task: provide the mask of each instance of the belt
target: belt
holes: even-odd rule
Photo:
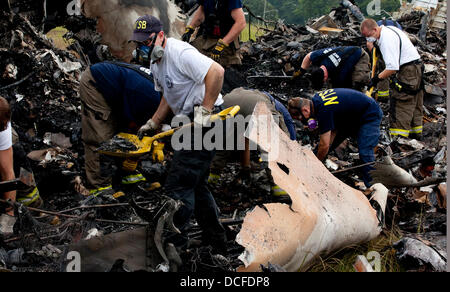
[[[406,66],[411,65],[418,65],[422,64],[422,61],[419,59],[412,61],[404,64],[400,66],[400,69]]]

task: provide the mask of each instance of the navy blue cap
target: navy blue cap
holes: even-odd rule
[[[152,33],[158,33],[163,30],[162,24],[159,19],[151,15],[145,15],[138,18],[135,23],[133,35],[132,39],[129,41],[133,41],[142,42],[146,40],[147,40]]]

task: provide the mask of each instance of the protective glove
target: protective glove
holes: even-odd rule
[[[237,177],[237,178],[241,183],[246,185],[250,185],[252,181],[251,168],[249,167],[242,167],[242,168],[239,173]]]
[[[152,119],[149,119],[148,122],[139,129],[137,134],[140,140],[148,133],[152,131],[156,131],[159,127]]]
[[[300,69],[294,72],[293,77],[294,79],[299,77],[303,75],[303,74],[307,72],[308,71],[302,68],[300,68]]]
[[[182,37],[182,41],[187,42],[189,42],[190,39],[195,30],[195,28],[189,25],[186,28],[185,32]]]
[[[211,57],[214,61],[218,62],[220,59],[222,53],[225,48],[229,46],[225,43],[224,43],[222,39],[219,39],[219,40],[216,45],[216,46],[211,53]]]
[[[203,106],[195,106],[194,109],[194,124],[197,126],[209,126],[210,121],[212,113],[213,112],[209,110]]]
[[[377,75],[371,79],[368,86],[369,88],[369,89],[373,87],[376,87],[378,83],[379,83],[381,79],[377,76],[379,75]]]

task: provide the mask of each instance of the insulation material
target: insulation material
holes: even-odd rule
[[[102,36],[102,43],[109,46],[112,54],[116,57],[125,61],[131,60],[131,53],[134,48],[134,44],[128,42],[131,38],[135,22],[138,17],[147,14],[152,15],[160,19],[163,24],[164,31],[170,37],[180,38],[184,31],[186,17],[180,13],[180,9],[172,0],[145,0],[141,1],[125,0],[81,0],[82,13],[87,17],[97,19],[97,30]]]
[[[237,270],[243,272],[261,271],[260,265],[276,264],[289,271],[305,270],[317,256],[322,255],[347,246],[368,241],[378,236],[381,230],[377,214],[364,194],[346,185],[334,177],[316,157],[311,151],[290,140],[288,136],[282,132],[273,120],[269,110],[263,103],[259,103],[256,107],[246,136],[269,154],[269,167],[272,172],[274,182],[290,194],[292,201],[292,205],[280,204],[264,204],[265,209],[257,207],[246,215],[242,228],[235,241],[246,249],[239,259],[245,264]],[[375,192],[373,196],[384,212],[388,191],[382,184],[374,185]]]

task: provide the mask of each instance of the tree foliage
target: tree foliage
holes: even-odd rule
[[[287,23],[298,24],[304,24],[308,19],[317,17],[329,13],[331,9],[339,6],[341,1],[339,0],[267,0],[266,7],[266,11],[272,11],[266,15],[266,18],[271,20],[279,18],[284,19]],[[376,19],[390,16],[386,12],[391,13],[397,10],[400,6],[399,0],[381,0],[381,10],[383,12],[379,15],[369,16]],[[250,7],[253,12],[258,15],[263,16],[265,0],[244,0],[244,4]],[[360,8],[362,13],[367,16],[367,6],[374,0],[355,0],[355,2]],[[274,8],[277,11],[274,13]]]

